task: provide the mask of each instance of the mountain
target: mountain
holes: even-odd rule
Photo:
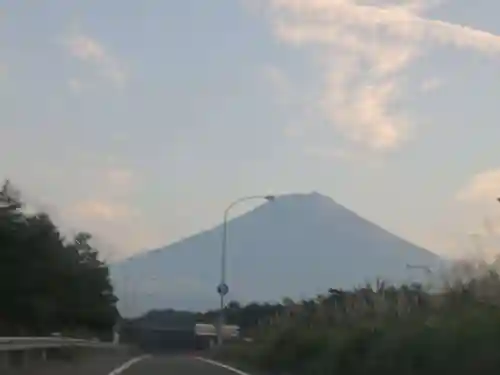
[[[421,270],[408,270],[407,264],[434,267],[441,261],[436,254],[407,242],[357,215],[327,197],[317,193],[278,196],[273,202],[268,202],[228,222],[227,267],[227,279],[230,289],[228,300],[237,300],[243,302],[280,300],[284,297],[303,298],[326,292],[330,288],[350,288],[379,277],[394,282],[413,280],[424,274]],[[216,287],[220,279],[220,268],[222,225],[165,247],[143,253],[111,266],[111,274],[120,301],[119,308],[126,315],[136,315],[152,309],[173,308],[177,309],[200,310],[218,307]]]

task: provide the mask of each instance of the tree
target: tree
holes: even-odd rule
[[[83,329],[96,332],[110,330],[115,323],[117,316],[116,301],[110,279],[107,265],[100,261],[98,250],[90,246],[91,235],[87,233],[78,233],[71,242],[66,241],[48,215],[44,213],[29,215],[23,212],[23,206],[19,192],[7,180],[0,191],[0,334],[46,334],[52,331]]]

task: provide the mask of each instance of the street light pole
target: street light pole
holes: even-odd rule
[[[217,332],[219,345],[223,344],[223,329],[225,317],[224,316],[224,300],[229,290],[229,289],[226,283],[226,264],[227,242],[227,232],[228,216],[231,209],[236,205],[247,200],[262,199],[271,202],[275,200],[275,196],[271,195],[259,195],[255,196],[248,196],[240,198],[230,204],[224,212],[222,245],[221,258],[221,268],[220,283],[217,289],[217,291],[220,297],[220,306],[218,328]]]

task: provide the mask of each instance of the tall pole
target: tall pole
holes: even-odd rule
[[[223,330],[225,319],[224,309],[225,307],[225,297],[229,290],[226,280],[226,269],[227,247],[227,226],[229,211],[236,205],[244,201],[258,199],[263,199],[271,202],[275,200],[275,196],[269,195],[266,196],[261,195],[257,196],[249,196],[237,199],[228,206],[224,212],[223,225],[222,247],[221,256],[221,268],[220,283],[217,289],[217,291],[220,297],[220,306],[218,327],[217,332],[218,340],[218,344],[222,346],[223,340]]]
[[[223,341],[223,328],[225,319],[224,308],[224,304],[225,296],[229,288],[223,289],[226,284],[226,265],[227,243],[227,221],[229,209],[233,206],[229,206],[225,211],[224,215],[223,232],[222,244],[221,261],[221,267],[220,284],[218,290],[220,297],[220,309],[218,329],[218,342],[220,346]]]

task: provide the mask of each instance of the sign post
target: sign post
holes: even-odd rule
[[[224,297],[228,294],[229,290],[228,286],[225,282],[221,282],[217,287],[217,291],[220,296],[220,309],[219,320],[217,329],[218,343],[220,345],[222,345],[223,339],[223,334],[224,318],[225,320],[224,313]]]

